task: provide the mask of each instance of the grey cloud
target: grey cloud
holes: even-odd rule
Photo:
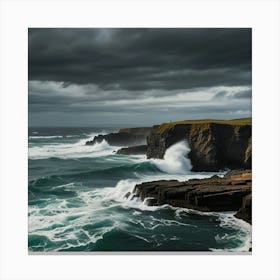
[[[87,117],[93,120],[95,124],[108,122],[123,123],[127,121],[150,124],[177,119],[214,117],[225,118],[232,116],[237,117],[251,114],[251,28],[150,28],[146,29],[140,28],[109,29],[87,28],[83,29],[31,28],[28,34],[29,116],[31,126],[39,123],[46,125],[56,117],[60,124],[71,123],[84,124],[90,122]]]
[[[121,88],[131,90],[160,89],[179,89],[203,86],[228,85],[240,85],[250,84],[251,78],[251,29],[136,29],[29,29],[29,80],[49,80],[80,84],[94,83],[101,88],[114,88],[116,84]],[[170,75],[173,71],[174,75]]]
[[[251,88],[243,90],[242,90],[235,92],[229,92],[224,90],[219,92],[213,96],[213,100],[226,99],[230,100],[233,99],[251,99],[252,97],[252,92]]]
[[[235,98],[247,99],[251,99],[252,97],[252,93],[251,89],[249,90],[241,91],[236,93],[235,96]]]

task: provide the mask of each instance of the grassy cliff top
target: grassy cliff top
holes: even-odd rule
[[[218,124],[231,125],[238,126],[251,125],[252,123],[252,118],[239,118],[241,119],[223,120],[206,119],[194,120],[190,120],[178,121],[174,122],[166,123],[161,124],[158,128],[159,132],[162,133],[167,130],[168,130],[173,127],[173,126],[183,124],[181,125],[187,124],[185,125],[192,124]]]

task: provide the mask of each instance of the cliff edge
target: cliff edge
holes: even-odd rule
[[[163,158],[166,150],[172,145],[179,141],[187,140],[191,150],[188,156],[193,166],[193,171],[216,171],[227,168],[232,169],[251,169],[252,140],[251,138],[252,130],[251,117],[246,119],[224,120],[193,120],[167,123],[160,125],[153,126],[151,131],[147,138],[147,158]]]

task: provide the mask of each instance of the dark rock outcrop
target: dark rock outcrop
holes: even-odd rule
[[[89,141],[86,142],[86,145],[93,145],[97,143],[101,143],[104,139],[108,144],[114,146],[121,146],[126,147],[140,145],[146,144],[146,139],[151,130],[151,128],[143,127],[139,127],[141,128],[128,128],[120,129],[119,132],[102,135],[95,136],[93,140]]]
[[[252,222],[252,194],[248,194],[247,196],[243,197],[243,199],[241,207],[239,210],[235,215],[235,217],[246,221],[247,222],[251,224]]]
[[[239,119],[241,120],[223,121],[212,121],[208,120],[194,121],[188,121],[173,123],[163,124],[159,126],[154,126],[150,134],[147,138],[147,146],[148,144],[147,155],[148,158],[163,158],[166,150],[172,145],[181,140],[187,140],[191,150],[188,156],[193,166],[193,171],[216,171],[227,168],[232,169],[251,169],[251,156],[252,150],[251,129],[251,119]]]
[[[183,207],[203,211],[238,211],[236,217],[251,223],[251,198],[252,178],[251,171],[248,170],[244,171],[240,171],[233,174],[222,177],[214,176],[208,179],[192,179],[184,182],[180,182],[176,180],[165,180],[150,182],[146,182],[135,186],[133,193],[135,197],[137,197],[147,201],[149,205],[159,205],[168,204],[177,207]]]
[[[138,145],[140,146],[135,146],[124,148],[119,149],[117,152],[117,154],[130,155],[145,155],[147,151],[147,145]]]

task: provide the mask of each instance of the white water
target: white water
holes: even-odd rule
[[[86,191],[77,191],[77,198],[82,204],[70,208],[71,200],[59,199],[54,200],[44,208],[40,208],[36,206],[29,207],[29,234],[33,234],[47,236],[51,241],[55,242],[66,241],[63,245],[54,250],[60,250],[78,246],[84,246],[90,243],[94,243],[103,238],[104,234],[116,228],[126,230],[127,222],[139,224],[145,229],[152,230],[160,226],[167,227],[177,225],[182,225],[188,227],[197,227],[182,221],[188,214],[196,214],[204,216],[211,216],[216,217],[221,221],[220,226],[226,228],[234,228],[238,229],[238,236],[224,234],[215,236],[216,242],[226,244],[231,239],[238,239],[242,241],[242,246],[231,251],[247,252],[250,246],[251,234],[251,226],[248,224],[233,217],[233,213],[229,214],[212,212],[202,212],[185,208],[173,207],[168,205],[156,206],[149,206],[138,199],[131,200],[124,197],[127,192],[132,192],[135,185],[143,180],[132,180],[128,179],[119,181],[115,187],[102,188]],[[143,211],[150,212],[150,216],[151,220],[144,221],[133,218],[113,210],[116,207],[121,207],[125,209],[134,209],[132,216],[142,215]],[[162,209],[170,209],[174,210],[174,219],[155,218],[152,213]],[[106,226],[98,227],[91,233],[82,227],[87,224],[96,224],[101,223],[108,218],[112,222]],[[60,186],[71,191],[76,189],[73,184],[69,184]],[[73,244],[73,240],[77,240],[77,244]],[[175,232],[173,238],[177,238]],[[109,209],[110,215],[106,214]],[[46,211],[49,215],[44,215]],[[213,251],[219,250],[212,248]],[[79,238],[82,234],[83,238]],[[86,234],[87,238],[84,238]]]
[[[170,174],[184,174],[188,173],[192,169],[192,165],[191,164],[190,159],[187,158],[187,156],[190,151],[190,149],[187,142],[186,141],[182,141],[173,145],[166,150],[163,160],[159,159],[157,159],[153,160],[153,161],[159,169]]]
[[[63,138],[63,136],[59,135],[55,136],[29,136],[29,139],[50,139]]]
[[[242,245],[236,248],[231,249],[227,249],[227,251],[238,252],[248,252],[250,248],[251,246],[252,248],[252,238],[251,234],[252,230],[252,226],[244,221],[236,218],[233,216],[235,213],[228,214],[216,213],[216,215],[219,215],[219,218],[221,222],[219,227],[226,228],[234,228],[238,230],[238,234],[230,234],[232,235],[226,233],[221,235],[217,235],[215,236],[215,240],[219,243],[223,244],[227,244],[230,240],[235,240],[237,239],[242,240]],[[212,251],[218,251],[222,252],[223,250],[222,249],[208,248]]]
[[[104,139],[101,143],[97,143],[94,145],[85,145],[86,140],[81,140],[76,143],[50,144],[45,144],[47,145],[29,147],[28,151],[28,155],[30,159],[42,159],[54,157],[66,159],[67,158],[77,158],[96,157],[105,156],[113,153],[114,150],[118,149],[118,147],[110,146]]]
[[[129,179],[121,180],[113,187],[108,187],[96,188],[92,190],[79,190],[79,186],[74,183],[64,184],[53,188],[55,189],[60,188],[77,192],[77,197],[72,199],[51,199],[49,204],[43,208],[36,206],[29,206],[29,234],[34,234],[46,236],[53,242],[65,241],[62,246],[54,250],[60,250],[78,246],[83,246],[97,241],[103,238],[104,234],[116,228],[126,230],[127,222],[140,224],[143,228],[151,230],[161,226],[183,225],[187,227],[192,226],[185,223],[180,222],[180,218],[189,213],[195,212],[200,215],[211,215],[219,218],[221,222],[221,227],[238,229],[238,236],[234,235],[217,235],[215,238],[218,243],[226,243],[231,239],[238,239],[242,240],[242,246],[232,250],[243,251],[248,251],[250,246],[251,234],[251,230],[250,225],[235,218],[231,215],[220,213],[205,213],[193,210],[173,207],[167,205],[157,206],[149,206],[137,199],[131,200],[124,197],[127,192],[132,192],[135,185],[147,181],[176,179],[181,181],[193,178],[202,178],[211,177],[214,173],[192,173],[190,160],[186,157],[190,150],[186,142],[179,142],[167,149],[163,160],[150,160],[161,170],[167,173],[150,175],[139,174],[138,179]],[[62,144],[57,143],[34,147],[29,147],[29,158],[48,158],[52,157],[67,158],[98,157],[111,154],[119,147],[112,147],[106,141],[90,146],[85,146],[85,142],[89,139],[83,139],[76,143]],[[125,209],[132,209],[134,215],[141,215],[142,211],[146,211],[151,214],[149,221],[141,221],[141,219],[134,219],[127,215],[115,211],[114,207],[121,207]],[[153,212],[166,208],[174,209],[174,214],[179,220],[167,219],[157,219],[152,216]],[[83,225],[101,223],[107,219],[112,223],[105,226],[98,227],[92,232],[83,229]],[[137,157],[133,157],[135,161],[150,161],[141,156]],[[142,236],[137,235],[137,237],[144,239]],[[76,240],[76,244],[73,244],[73,240]],[[175,234],[172,238],[176,238]],[[69,206],[72,204],[76,206]]]
[[[100,157],[114,154],[114,151],[118,150],[121,147],[111,146],[104,140],[100,143],[97,143],[93,145],[85,145],[86,141],[91,139],[97,134],[92,134],[90,138],[86,138],[79,141],[75,143],[56,143],[46,144],[39,146],[30,146],[28,150],[28,155],[30,159],[44,159],[53,157],[65,159],[83,158],[87,158]],[[147,160],[144,155],[140,156],[134,156],[139,161],[150,161],[156,165],[158,169],[168,174],[182,174],[186,175],[191,173],[190,171],[192,167],[191,163],[187,156],[190,151],[187,141],[182,141],[173,145],[167,149],[163,159],[155,159]],[[41,136],[47,138],[58,138],[63,136]]]

